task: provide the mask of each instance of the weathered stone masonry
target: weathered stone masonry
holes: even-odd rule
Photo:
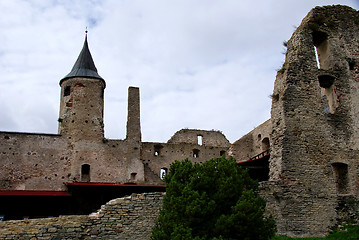
[[[56,218],[42,219],[35,219],[19,221],[12,221],[0,222],[0,239],[8,240],[13,239],[19,239],[23,240],[30,239],[95,239],[110,239],[145,240],[150,238],[151,231],[159,212],[159,210],[162,205],[163,193],[146,193],[144,194],[134,194],[128,197],[115,199],[102,206],[100,210],[88,216],[61,216]]]
[[[359,87],[358,83],[359,13],[353,9],[345,6],[315,7],[304,19],[287,43],[286,59],[282,69],[278,72],[273,93],[271,117],[272,127],[271,139],[270,182],[263,183],[263,193],[267,195],[268,203],[268,210],[273,213],[277,221],[279,233],[297,236],[324,235],[330,228],[343,221],[342,213],[339,209],[339,202],[346,198],[358,199],[358,152],[359,135],[358,126],[358,118],[359,104],[358,93]],[[316,61],[316,54],[319,61],[319,66]]]

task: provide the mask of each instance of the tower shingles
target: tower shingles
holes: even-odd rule
[[[60,81],[60,86],[64,80],[75,77],[79,77],[94,78],[102,80],[105,83],[104,79],[98,74],[97,69],[94,62],[88,46],[87,37],[87,35],[86,35],[83,47],[72,69],[70,73],[68,74]]]

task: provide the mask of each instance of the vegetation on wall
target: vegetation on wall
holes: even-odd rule
[[[188,160],[174,162],[171,166],[169,174],[165,177],[166,189],[166,194],[163,201],[163,206],[152,233],[151,240],[157,240],[174,239],[178,240],[197,239],[270,239],[275,233],[276,229],[274,220],[264,216],[265,200],[259,196],[257,191],[258,183],[250,178],[247,171],[237,166],[235,160],[223,158],[213,159],[202,164],[197,163],[193,164]]]

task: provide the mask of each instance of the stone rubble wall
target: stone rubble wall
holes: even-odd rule
[[[359,135],[357,121],[359,108],[357,95],[359,88],[357,71],[359,67],[358,49],[359,29],[359,12],[349,7],[337,5],[314,8],[303,20],[287,43],[286,59],[282,68],[278,71],[273,93],[271,114],[272,128],[271,141],[270,180],[277,184],[266,186],[267,192],[268,207],[274,214],[279,232],[293,237],[324,236],[345,218],[346,213],[342,213],[338,204],[342,195],[347,195],[356,200],[358,199],[358,177]],[[318,57],[320,65],[315,61]]]
[[[152,228],[156,221],[159,211],[161,207],[164,193],[144,193],[142,194],[133,194],[127,197],[114,199],[105,204],[98,211],[87,216],[62,216],[54,218],[21,220],[15,221],[15,220],[0,222],[0,240],[23,239],[80,239],[119,239],[136,240],[141,239],[145,240],[150,238]]]

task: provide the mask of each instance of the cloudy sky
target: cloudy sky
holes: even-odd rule
[[[88,36],[89,46],[99,73],[107,82],[105,93],[105,134],[108,139],[125,139],[127,108],[127,90],[129,86],[139,86],[141,97],[141,120],[143,141],[165,142],[177,131],[184,128],[222,131],[232,143],[270,117],[271,94],[276,73],[284,61],[283,41],[287,41],[304,16],[316,5],[343,4],[359,9],[359,1],[303,0],[116,0],[0,0],[0,131],[11,131],[49,133],[57,133],[60,88],[58,83],[71,69],[83,45],[85,28],[89,30]]]

